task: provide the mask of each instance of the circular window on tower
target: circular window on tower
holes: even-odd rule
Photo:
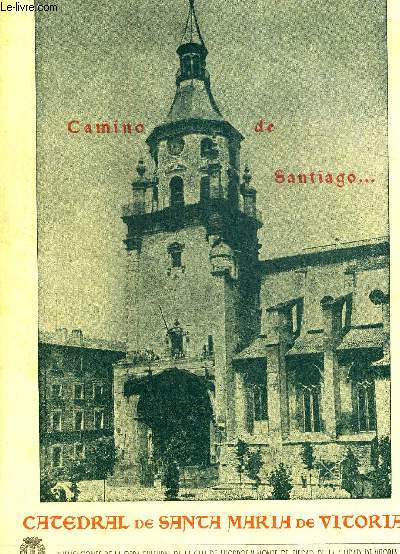
[[[167,143],[168,152],[172,155],[176,156],[180,154],[183,150],[185,145],[185,140],[181,137],[175,137],[168,140]]]

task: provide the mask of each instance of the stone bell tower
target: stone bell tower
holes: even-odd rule
[[[115,441],[125,474],[144,483],[157,464],[154,458],[167,455],[169,443],[178,440],[173,426],[180,430],[180,436],[195,437],[196,431],[182,428],[185,417],[183,410],[185,394],[190,400],[191,417],[204,425],[204,440],[209,442],[209,449],[200,444],[200,449],[209,452],[207,463],[217,463],[220,446],[234,435],[235,421],[233,356],[250,342],[258,331],[259,317],[258,248],[257,232],[261,225],[256,212],[256,191],[251,185],[251,175],[247,166],[240,178],[240,147],[243,137],[222,115],[211,92],[210,77],[206,67],[207,49],[200,31],[193,0],[190,0],[188,16],[182,42],[178,48],[179,66],[176,77],[176,94],[165,121],[152,130],[147,140],[150,156],[149,161],[138,160],[136,178],[132,184],[132,202],[123,208],[123,220],[127,226],[126,246],[128,259],[126,305],[128,353],[126,359],[115,367],[114,391],[115,397]],[[171,403],[171,393],[175,399],[168,412],[177,414],[175,423],[168,420],[169,414],[155,415],[165,396]],[[150,395],[158,399],[157,407],[151,407]],[[204,405],[203,415],[196,413],[196,405]]]

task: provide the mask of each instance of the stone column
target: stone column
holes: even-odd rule
[[[145,422],[140,419],[136,418],[136,451],[134,455],[135,462],[137,466],[136,471],[140,484],[147,487],[153,486],[154,482],[153,467],[150,459],[149,442],[151,434],[150,427]]]
[[[390,312],[389,295],[380,290],[374,290],[370,295],[371,301],[376,305],[381,305],[382,311],[383,331],[384,335],[383,342],[383,357],[372,365],[375,371],[375,397],[377,425],[377,434],[378,438],[382,438],[390,436],[391,428],[391,419],[390,415],[391,411],[390,363]]]
[[[333,438],[337,438],[337,423],[339,418],[340,408],[339,370],[337,356],[335,348],[336,344],[337,323],[334,317],[334,310],[335,304],[332,297],[324,297],[321,301],[321,306],[323,315],[324,335],[324,361],[322,391],[322,414],[325,425],[325,432]]]
[[[279,314],[280,344],[279,352],[280,374],[280,385],[281,407],[282,438],[288,436],[290,427],[289,404],[289,394],[288,371],[286,363],[286,354],[288,350],[292,345],[292,339],[291,322],[288,321],[288,316],[286,312],[281,311]]]
[[[235,376],[235,398],[236,420],[237,437],[242,438],[249,432],[248,425],[248,403],[246,387],[246,380],[245,375],[243,371],[236,371]]]
[[[137,239],[126,239],[127,249],[127,268],[126,283],[125,300],[126,322],[127,352],[128,351],[137,349],[138,340],[137,331],[139,318],[137,308],[137,302],[139,290],[139,260],[140,256],[139,251],[140,245]]]
[[[382,308],[383,330],[384,334],[383,353],[383,358],[389,361],[390,357],[390,311],[389,296],[388,294],[384,296],[384,300],[382,303]]]
[[[269,432],[270,440],[278,445],[289,435],[290,426],[289,411],[288,379],[283,344],[268,347],[267,352],[267,372]]]
[[[138,425],[137,407],[139,400],[139,395],[134,395],[127,398],[124,394],[124,385],[126,377],[126,372],[125,368],[114,367],[114,435],[117,461],[115,471],[115,475],[116,479],[121,480],[127,483],[134,483],[140,480],[139,462]]]
[[[210,462],[211,464],[215,464],[219,462],[219,444],[218,431],[213,420],[210,423]]]
[[[391,432],[391,427],[390,422],[391,404],[390,399],[391,395],[390,390],[390,380],[380,373],[375,380],[375,393],[377,428],[377,435],[379,439],[390,436]]]
[[[297,413],[297,400],[296,377],[296,373],[295,369],[292,365],[289,369],[286,370],[287,376],[287,384],[288,406],[288,431],[287,431],[289,435],[300,430],[299,425]]]
[[[217,427],[224,431],[226,430],[227,416],[227,369],[226,365],[227,361],[225,342],[225,337],[224,294],[224,275],[217,272],[213,272],[214,278],[214,287],[216,302],[220,302],[221,310],[221,317],[214,320],[213,324],[214,340],[215,379],[215,416]]]
[[[214,300],[218,310],[213,322],[215,337],[215,415],[217,425],[225,439],[233,441],[236,435],[235,412],[235,376],[232,364],[232,359],[238,342],[238,338],[235,329],[236,316],[235,307],[236,283],[230,278],[225,269],[214,268],[211,273],[214,278]]]
[[[281,385],[281,378],[280,373],[281,369],[280,362],[280,346],[278,345],[267,346],[267,386],[268,408],[268,417],[270,442],[276,444],[282,442],[282,408]]]
[[[267,387],[268,409],[269,434],[271,443],[281,444],[284,436],[288,434],[288,406],[287,383],[285,356],[285,334],[286,322],[284,313],[278,309],[270,309],[267,314],[266,328],[267,332],[266,340],[267,344]]]

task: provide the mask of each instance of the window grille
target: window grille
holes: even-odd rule
[[[321,430],[320,417],[320,386],[316,384],[306,384],[302,383],[300,386],[300,393],[302,413],[302,424],[304,432],[318,432]]]
[[[267,406],[267,392],[266,385],[262,384],[256,384],[252,386],[253,398],[253,409],[254,413],[253,415],[254,421],[263,421],[268,419]]]
[[[313,363],[300,364],[295,374],[297,394],[297,411],[299,430],[302,432],[320,432],[322,427],[321,422],[320,404],[321,394],[321,370],[319,366]]]

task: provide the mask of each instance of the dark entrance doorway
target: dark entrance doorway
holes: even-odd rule
[[[212,415],[212,410],[205,381],[198,377],[183,370],[172,369],[150,378],[141,394],[138,406],[138,419],[151,428],[152,440],[153,460],[158,470],[168,460],[174,459],[180,467],[193,466],[207,466],[210,462],[210,426]]]

